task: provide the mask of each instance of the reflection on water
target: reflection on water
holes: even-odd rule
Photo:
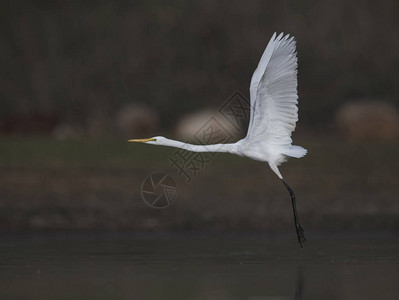
[[[303,274],[302,269],[303,268],[299,267],[297,269],[297,281],[295,293],[295,300],[302,299],[303,291],[303,282],[304,284],[303,278]]]
[[[353,237],[332,236],[328,238],[310,237],[305,249],[300,249],[292,237],[246,236],[209,237],[167,236],[141,236],[125,234],[61,234],[54,234],[2,236],[0,240],[0,299],[18,298],[41,299],[45,298],[122,299],[346,299],[396,299],[399,294],[399,238],[393,236]]]

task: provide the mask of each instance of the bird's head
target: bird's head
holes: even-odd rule
[[[155,137],[139,139],[131,139],[127,141],[130,142],[134,142],[150,144],[156,145],[158,144],[162,144],[162,143],[165,139],[164,137],[160,136],[155,136]]]

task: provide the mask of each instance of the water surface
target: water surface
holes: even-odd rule
[[[219,236],[157,235],[148,234],[144,235],[97,233],[76,234],[53,233],[49,234],[34,234],[2,235],[0,242],[0,299],[7,299],[176,299],[399,299],[399,238],[391,235],[310,236],[304,249],[299,248],[292,236],[238,235]]]

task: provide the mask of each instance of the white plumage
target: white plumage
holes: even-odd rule
[[[226,144],[202,145],[194,145],[173,140],[158,136],[147,139],[133,139],[128,141],[137,142],[144,142],[148,144],[161,145],[181,148],[189,151],[200,152],[227,152],[251,158],[255,160],[268,162],[271,168],[283,182],[290,193],[294,212],[294,219],[299,242],[302,247],[304,240],[303,230],[297,221],[295,195],[282,176],[278,169],[279,165],[286,161],[287,157],[301,158],[306,154],[307,150],[299,146],[292,145],[291,135],[294,130],[298,120],[297,69],[297,61],[294,37],[283,36],[283,32],[278,36],[274,33],[266,48],[252,77],[250,85],[250,99],[251,105],[250,120],[247,134],[245,138],[234,143]]]
[[[280,34],[276,39],[276,32],[272,37],[263,54],[257,68],[252,77],[250,86],[251,108],[251,117],[248,132],[243,144],[246,149],[252,148],[252,145],[256,145],[256,152],[262,153],[255,153],[256,159],[261,160],[266,156],[266,160],[279,177],[283,178],[276,167],[286,160],[286,156],[299,158],[304,156],[307,152],[304,148],[297,146],[292,146],[291,133],[294,131],[298,117],[297,98],[297,61],[294,38],[287,35]]]

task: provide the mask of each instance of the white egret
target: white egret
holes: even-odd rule
[[[148,144],[175,147],[195,152],[226,152],[268,163],[270,167],[282,181],[291,196],[295,226],[299,244],[302,248],[305,241],[304,231],[298,221],[295,196],[293,191],[283,178],[278,168],[280,164],[286,161],[288,157],[302,158],[308,151],[300,146],[292,145],[291,134],[294,130],[298,120],[297,69],[297,61],[294,37],[283,36],[283,32],[278,36],[274,33],[266,48],[252,77],[250,85],[250,100],[251,106],[249,127],[246,137],[234,143],[206,145],[195,145],[173,140],[160,136],[144,139],[132,139],[128,142],[140,142]]]

